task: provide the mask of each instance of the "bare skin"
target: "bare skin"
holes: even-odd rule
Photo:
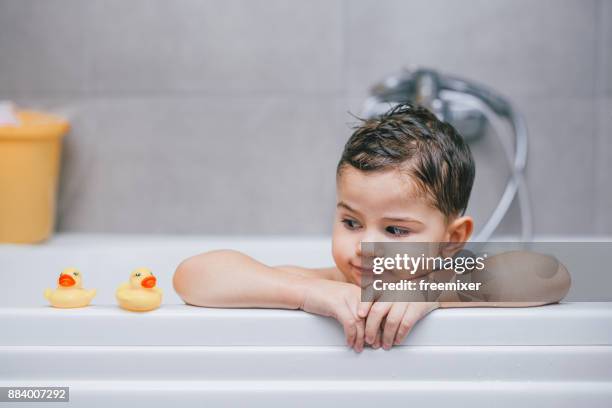
[[[438,308],[455,307],[517,307],[536,306],[557,302],[563,298],[569,289],[570,283],[569,275],[564,268],[560,268],[554,279],[549,279],[537,286],[538,294],[550,301],[543,302],[460,302],[453,298],[441,298],[432,302],[361,302],[361,278],[364,272],[360,264],[362,256],[361,242],[467,242],[473,232],[473,219],[468,216],[446,217],[422,195],[407,176],[394,170],[366,173],[347,167],[337,178],[337,208],[333,226],[332,249],[335,267],[312,269],[289,265],[267,266],[244,254],[230,250],[213,251],[193,256],[185,260],[177,267],[173,281],[175,290],[186,303],[197,306],[218,307],[251,307],[297,309],[334,318],[342,325],[348,346],[360,352],[366,344],[376,348],[388,349],[403,342],[414,325],[430,312]]]

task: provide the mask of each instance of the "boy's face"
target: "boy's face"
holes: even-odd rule
[[[363,271],[359,269],[361,262],[361,242],[444,242],[458,239],[453,233],[454,221],[447,222],[443,213],[429,204],[424,196],[419,193],[407,174],[402,174],[396,169],[367,173],[346,165],[338,179],[337,188],[337,204],[333,230],[332,251],[336,265],[350,282],[358,284]]]

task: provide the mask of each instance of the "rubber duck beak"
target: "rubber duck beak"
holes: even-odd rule
[[[153,276],[148,276],[142,280],[141,285],[146,288],[153,288],[156,284],[156,278]]]
[[[75,285],[76,283],[73,277],[69,275],[65,274],[61,274],[59,278],[58,282],[60,286],[65,287],[70,287]]]

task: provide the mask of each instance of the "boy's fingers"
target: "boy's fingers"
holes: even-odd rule
[[[397,334],[394,344],[398,345],[402,343],[417,322],[431,312],[439,307],[439,302],[429,302],[427,303],[413,303],[409,304],[408,309],[405,313],[399,328]]]
[[[437,302],[428,302],[423,304],[424,309],[423,310],[421,318],[425,316],[434,310],[438,309],[440,307],[440,303],[436,301]]]
[[[375,340],[372,346],[375,350],[376,349],[380,348],[381,344],[382,331],[378,329]]]
[[[398,330],[396,338],[394,342],[395,345],[399,345],[403,343],[409,333],[414,325],[414,322],[410,320],[406,320],[408,321],[403,322]]]
[[[390,349],[396,337],[397,331],[401,324],[408,305],[405,303],[395,302],[391,308],[387,316],[385,324],[382,338],[382,342],[383,348],[387,350]]]
[[[339,315],[337,319],[342,323],[345,334],[348,347],[354,347],[357,331],[355,322],[356,320],[350,312],[350,311],[346,310],[346,312],[341,315]]]
[[[408,319],[406,322],[401,325],[399,330],[398,328],[398,332],[397,337],[395,341],[395,345],[398,345],[404,342],[407,336],[413,328],[416,321]]]
[[[345,329],[345,334],[347,343],[347,347],[348,346],[352,348],[354,344],[356,336],[356,330],[354,326],[346,325],[344,331]]]
[[[361,302],[359,308],[358,312],[358,316],[361,318],[365,318],[368,314],[373,302]]]
[[[420,317],[418,312],[416,312],[414,306],[409,306],[404,315],[401,323],[398,329],[394,344],[398,345],[402,343],[405,339],[411,330],[414,325],[418,321]]]
[[[371,307],[366,321],[365,328],[365,340],[368,344],[372,344],[374,342],[376,335],[378,331],[381,327],[381,323],[383,319],[387,314],[389,310],[393,303],[381,302],[375,302]]]
[[[363,351],[364,345],[364,322],[363,320],[359,320],[356,325],[356,331],[355,348],[354,346],[355,351],[359,352]]]

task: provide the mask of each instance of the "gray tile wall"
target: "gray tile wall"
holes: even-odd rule
[[[240,234],[329,234],[334,204],[334,168],[353,121],[347,110],[357,113],[370,85],[403,66],[423,65],[477,80],[507,95],[525,114],[531,134],[528,180],[532,193],[535,232],[542,234],[612,234],[612,163],[612,0],[512,0],[480,1],[325,0],[305,1],[267,0],[136,0],[127,2],[116,0],[0,0],[0,98],[69,115],[74,128],[66,139],[57,228],[66,231]],[[486,138],[473,147],[479,170],[470,209],[480,226],[495,205],[509,172],[500,165],[501,152],[494,138]],[[500,231],[518,231],[519,211],[513,206]]]
[[[598,181],[597,196],[598,204],[596,221],[599,232],[608,233],[612,232],[612,110],[612,0],[602,0],[600,6],[598,17],[598,26],[599,30],[598,39],[599,51],[596,59],[598,66],[597,79],[598,83],[597,102],[599,111],[598,130],[598,154],[596,160],[598,167]]]

